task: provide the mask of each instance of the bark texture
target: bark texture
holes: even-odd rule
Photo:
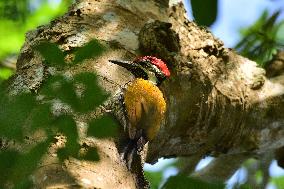
[[[219,156],[229,162],[229,158],[236,156],[232,167],[226,169],[228,174],[232,174],[232,170],[245,159],[280,147],[284,145],[283,95],[284,91],[284,81],[283,76],[267,79],[264,69],[257,67],[256,63],[238,55],[233,50],[225,48],[222,42],[214,37],[206,28],[200,27],[186,18],[186,14],[181,3],[168,9],[168,1],[112,0],[81,0],[76,2],[64,16],[53,21],[48,25],[42,26],[28,33],[17,63],[17,73],[11,82],[11,89],[15,92],[25,90],[37,91],[48,74],[48,68],[43,66],[41,57],[32,47],[40,42],[46,40],[56,43],[67,54],[66,60],[72,59],[74,48],[82,46],[92,39],[96,38],[108,47],[108,51],[96,60],[89,60],[69,70],[68,75],[86,71],[96,72],[99,76],[101,86],[107,91],[113,94],[122,86],[133,78],[127,71],[108,62],[109,59],[121,59],[128,60],[143,54],[154,55],[167,61],[172,73],[171,78],[164,82],[161,87],[167,102],[167,117],[157,138],[149,144],[148,149],[144,151],[144,160],[152,164],[162,157],[190,156],[201,157],[206,155]],[[34,175],[36,188],[133,188],[138,187],[137,182],[144,175],[129,172],[120,157],[114,140],[100,140],[93,138],[89,138],[84,135],[84,117],[79,117],[78,126],[82,132],[81,143],[90,146],[97,146],[101,160],[97,163],[68,159],[63,166],[58,161],[55,154],[58,145],[53,145],[44,159],[40,167]],[[205,173],[212,176],[212,169],[222,163],[221,159],[199,174],[206,178]],[[96,116],[94,114],[85,117]],[[212,179],[216,178],[215,174]]]

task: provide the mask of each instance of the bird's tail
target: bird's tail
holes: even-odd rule
[[[143,164],[140,153],[143,149],[144,143],[145,145],[146,140],[142,137],[137,140],[129,140],[128,144],[125,147],[122,154],[122,157],[126,163],[128,170],[129,170],[137,175],[137,188],[142,189],[149,188],[149,183],[145,178],[143,170]]]
[[[125,160],[126,163],[129,170],[133,170],[133,166],[135,166],[135,163],[138,162],[141,164],[140,152],[144,149],[143,148],[147,141],[143,138],[145,137],[141,137],[137,140],[138,139],[129,139],[128,142],[124,148],[122,152],[122,159]],[[139,161],[136,161],[137,160]]]
[[[131,168],[133,163],[133,159],[135,159],[135,155],[136,156],[140,155],[137,153],[137,144],[135,140],[130,139],[124,147],[122,151],[122,156],[121,154],[122,159],[126,162],[127,167],[129,170],[133,170]]]

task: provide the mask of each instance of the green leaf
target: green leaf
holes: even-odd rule
[[[163,186],[162,189],[174,189],[172,188],[179,189],[187,189],[191,188],[198,189],[224,189],[225,187],[225,185],[221,183],[208,183],[204,181],[199,180],[195,178],[192,178],[187,176],[181,175],[177,175],[179,176],[174,176],[170,177],[167,181]]]
[[[46,42],[41,42],[40,44],[35,47],[35,50],[39,51],[40,53],[44,58],[46,60],[45,63],[50,66],[61,67],[65,66],[66,64],[64,60],[64,56],[63,52],[59,49],[57,45],[52,43]]]
[[[0,80],[7,80],[13,73],[14,72],[10,69],[6,68],[0,68]]]
[[[249,184],[243,183],[245,184],[236,183],[233,187],[233,189],[255,189],[255,186],[250,186]]]
[[[153,189],[158,189],[161,183],[163,176],[163,172],[161,171],[156,172],[152,172],[146,171],[145,174],[146,178],[149,180],[150,184],[150,188]]]
[[[65,144],[64,148],[62,148],[57,151],[57,155],[60,161],[63,162],[64,160],[69,158],[70,157],[78,158],[80,147],[81,147],[79,143],[73,139],[67,137],[67,140]]]
[[[276,42],[277,40],[280,44],[281,42],[283,47],[284,41],[284,19],[283,21],[279,23],[278,32],[277,30],[276,37]]]
[[[194,18],[197,23],[201,25],[208,26],[208,27],[212,25],[216,19],[217,15],[217,2],[218,4],[217,0],[191,0],[191,4],[193,15]]]
[[[77,143],[78,136],[76,123],[72,117],[68,115],[62,115],[54,120],[54,125],[58,131],[63,133],[67,138],[68,141],[72,140],[72,143]]]
[[[86,59],[94,58],[97,57],[102,54],[105,50],[105,48],[95,39],[93,39],[84,46],[80,48],[78,48],[75,54],[75,58],[73,64],[76,64],[81,63]]]
[[[37,128],[42,128],[49,129],[49,127],[53,118],[52,114],[50,110],[50,105],[48,104],[42,104],[38,106],[33,110],[31,117],[31,129],[34,130],[39,129]]]
[[[59,149],[58,151],[57,149],[57,156],[60,162],[64,162],[64,160],[69,158],[70,157],[78,158],[79,148],[77,147],[81,147],[77,144],[76,143],[76,148],[78,148],[78,150],[74,151],[69,150],[72,149],[68,147]]]
[[[99,155],[96,148],[88,148],[86,153],[83,157],[79,158],[85,160],[90,161],[98,161],[100,160]]]
[[[33,183],[31,179],[30,178],[26,178],[21,182],[19,182],[15,183],[15,185],[13,189],[31,189],[33,185]]]
[[[81,92],[79,103],[80,103],[76,110],[80,112],[86,112],[92,110],[96,107],[100,105],[107,99],[109,95],[106,94],[98,84],[97,77],[94,73],[90,73],[86,72],[85,73],[81,73],[75,76],[74,78],[74,82],[78,87],[78,85],[82,87]]]
[[[77,96],[75,92],[75,89],[73,85],[73,82],[62,76],[57,75],[49,77],[47,80],[45,80],[42,87],[40,91],[40,94],[43,94],[47,100],[50,100],[59,99],[63,102],[68,104],[74,108],[78,109],[79,108],[79,104]]]
[[[1,23],[0,32],[0,42],[1,40],[0,47],[0,59],[2,59],[10,54],[18,53],[20,50],[20,49],[24,42],[25,37],[24,36],[24,32],[22,25],[22,24],[24,24],[19,21],[14,21],[6,19],[0,18],[0,25]]]
[[[284,176],[281,176],[277,177],[272,177],[271,180],[272,178],[272,182],[277,188],[278,189],[283,189],[284,183]]]
[[[261,67],[265,67],[267,63],[271,60],[276,53],[283,45],[283,41],[279,37],[279,31],[281,30],[281,26],[284,22],[276,22],[279,16],[279,11],[277,11],[271,16],[269,16],[267,9],[255,23],[247,28],[242,30],[243,39],[234,47],[243,55],[257,62]]]
[[[265,31],[271,31],[275,25],[276,21],[279,16],[280,12],[281,13],[280,11],[275,11],[277,12],[273,13],[273,15],[269,17],[265,23],[263,24],[262,29]]]
[[[78,143],[78,135],[77,128],[76,124],[74,120],[71,116],[63,115],[54,120],[54,124],[55,128],[65,136],[67,137],[67,140],[64,147],[65,148],[59,149],[57,153],[60,160],[62,161],[70,156],[75,157],[77,157],[80,149],[80,145]]]
[[[0,151],[0,176],[1,174],[0,181],[0,188],[4,188],[4,185],[9,177],[10,174],[14,171],[16,171],[13,168],[19,156],[19,152],[11,150],[8,150],[4,151]]]
[[[67,12],[67,10],[70,4],[73,4],[66,0],[63,1],[57,6],[54,5],[54,1],[41,0],[40,2],[39,0],[40,6],[35,10],[33,10],[31,15],[27,18],[28,22],[23,23],[26,31],[35,28],[40,25],[48,24],[50,21],[59,16]],[[33,2],[29,0],[30,4],[31,3]]]
[[[25,40],[25,33],[29,30],[36,28],[37,26],[46,24],[56,17],[65,13],[70,4],[72,4],[73,0],[65,0],[56,6],[54,5],[54,1],[46,1],[48,0],[41,1],[37,1],[36,7],[33,6],[35,1],[27,0],[19,0],[21,1],[13,0],[0,0],[0,10],[5,10],[0,12],[0,42],[0,59],[10,54],[15,53],[19,53],[20,49],[23,44]]]
[[[39,93],[44,95],[46,99],[51,100],[55,99],[59,99],[63,102],[69,104],[75,111],[82,112],[86,112],[92,110],[96,107],[100,105],[107,99],[109,95],[105,92],[98,86],[97,77],[94,73],[90,73],[86,72],[87,73],[82,73],[75,75],[73,80],[71,80],[59,75],[49,77],[44,83]]]
[[[37,167],[43,155],[46,153],[47,149],[48,148],[51,141],[51,137],[43,142],[39,143],[28,152],[22,155],[18,156],[17,161],[13,169],[13,171],[9,180],[13,181],[11,182],[14,183],[18,183],[22,182],[25,183],[25,182],[32,173]]]
[[[22,94],[15,96],[1,96],[0,103],[0,136],[6,138],[19,140],[23,140],[23,133],[22,129],[27,119],[30,115],[31,111],[34,107],[36,105],[36,101],[34,96],[33,95],[29,93],[24,93],[26,94]]]
[[[112,117],[108,116],[103,116],[103,117],[93,120],[89,123],[89,126],[87,134],[94,137],[101,138],[113,137],[117,135],[118,133],[118,125],[114,119]]]

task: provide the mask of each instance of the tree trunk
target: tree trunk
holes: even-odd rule
[[[33,31],[27,33],[25,42],[17,63],[17,72],[10,83],[13,91],[29,90],[37,92],[45,78],[48,69],[43,65],[41,56],[32,47],[38,43],[45,40],[58,44],[62,50],[67,53],[67,60],[73,57],[72,50],[85,44],[92,39],[97,39],[108,48],[107,52],[95,60],[89,60],[69,70],[71,74],[88,71],[98,73],[100,80],[100,85],[107,91],[113,94],[122,86],[133,78],[127,71],[108,62],[109,59],[118,59],[129,60],[142,55],[154,55],[165,60],[171,69],[171,78],[164,82],[161,87],[167,102],[167,116],[157,138],[148,145],[148,149],[143,151],[145,162],[154,163],[161,157],[195,156],[200,157],[207,155],[223,158],[237,156],[238,165],[244,160],[278,148],[284,145],[284,123],[283,114],[284,102],[283,98],[284,88],[284,81],[283,76],[267,79],[264,70],[257,67],[256,63],[236,54],[233,50],[225,48],[220,40],[216,39],[207,29],[188,21],[182,3],[169,8],[167,0],[149,0],[145,1],[135,0],[78,0],[64,16],[53,21],[48,25],[42,26]],[[135,188],[148,187],[139,181],[144,177],[142,173],[128,171],[125,164],[120,158],[114,139],[101,140],[84,136],[84,118],[78,118],[78,127],[82,129],[81,143],[88,146],[96,146],[100,156],[100,161],[96,162],[83,161],[72,158],[65,161],[63,165],[58,162],[55,152],[59,145],[53,145],[43,160],[41,165],[34,174],[35,188],[124,188]],[[204,169],[201,174],[205,179],[212,175],[212,166]],[[217,172],[213,177],[221,180],[229,177],[222,172],[219,178]],[[228,174],[232,174],[232,169],[228,169]],[[234,169],[238,166],[233,164]]]

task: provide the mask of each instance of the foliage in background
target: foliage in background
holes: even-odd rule
[[[239,43],[235,47],[242,55],[247,57],[257,62],[260,66],[264,67],[267,62],[273,58],[273,57],[279,49],[283,49],[284,45],[284,21],[277,22],[277,18],[279,17],[280,11],[276,12],[272,15],[270,17],[267,10],[261,16],[254,24],[247,28],[241,30],[241,34],[242,32],[243,37]]]
[[[38,25],[46,24],[51,20],[67,11],[68,6],[72,3],[73,0],[61,0],[57,5],[55,0],[2,0],[0,3],[0,53],[0,81],[8,78],[13,74],[14,70],[9,67],[8,68],[3,65],[7,56],[16,55],[19,53],[20,49],[24,42],[26,32],[37,27]],[[15,64],[15,61],[12,63]]]
[[[29,177],[38,165],[43,155],[46,153],[49,146],[54,140],[59,133],[66,137],[65,145],[57,151],[58,158],[62,161],[70,156],[80,159],[84,159],[94,161],[98,161],[99,157],[95,148],[86,148],[84,154],[80,153],[81,146],[78,142],[79,136],[76,123],[73,117],[74,113],[78,115],[92,111],[106,100],[109,96],[98,86],[96,74],[87,72],[79,73],[72,76],[66,76],[64,73],[72,66],[81,63],[86,59],[99,57],[104,51],[104,47],[95,40],[93,40],[75,52],[75,60],[71,63],[65,63],[63,54],[55,44],[45,42],[34,48],[38,50],[45,59],[44,63],[49,66],[53,67],[57,70],[46,79],[37,94],[27,93],[22,93],[11,96],[3,85],[0,85],[0,136],[1,140],[0,161],[0,188],[5,188],[10,185],[16,188],[31,188],[31,181]],[[113,137],[117,132],[117,125],[111,117],[105,116],[97,120],[91,120],[88,124],[90,125],[87,135],[99,138]],[[14,146],[20,145],[24,142],[27,135],[32,136],[40,131],[42,133],[39,141],[33,145],[29,145],[25,148],[20,150],[16,148],[9,147],[5,149],[5,140],[14,142]],[[111,132],[105,133],[107,127]],[[47,52],[45,49],[51,49]]]
[[[178,189],[192,189],[190,188],[197,189],[224,189],[226,184],[222,183],[208,182],[192,177],[191,178],[189,173],[184,174],[180,172],[178,172],[176,176],[173,172],[180,171],[179,169],[184,169],[185,161],[180,159],[181,158],[175,158],[177,159],[172,159],[168,161],[162,165],[158,166],[160,167],[154,171],[145,171],[145,175],[149,181],[150,183],[150,188],[153,189],[173,189],[171,188]],[[169,174],[174,176],[169,177],[168,178]]]
[[[18,53],[21,47],[24,42],[25,33],[29,30],[33,29],[42,24],[47,24],[51,20],[67,11],[68,5],[72,2],[69,0],[64,0],[59,4],[55,6],[54,2],[46,0],[37,1],[23,0],[11,0],[7,1],[0,1],[0,26],[0,59],[9,54],[14,53]]]
[[[210,26],[215,22],[217,16],[218,10],[218,1],[216,0],[190,0],[191,4],[192,12],[194,19],[194,21],[201,25],[209,27]]]
[[[163,176],[163,171],[145,171],[145,176],[150,183],[150,188],[153,189],[158,189],[162,182]]]
[[[172,188],[179,189],[187,189],[191,188],[198,189],[224,189],[225,186],[222,182],[221,184],[217,183],[208,183],[204,181],[184,175],[176,175],[178,176],[173,176],[168,179],[166,183],[162,186],[162,189],[174,189]]]
[[[241,30],[242,38],[235,47],[242,55],[251,59],[256,62],[262,67],[271,60],[278,50],[283,50],[284,44],[284,21],[277,22],[277,18],[280,16],[280,11],[275,12],[273,15],[269,16],[268,11],[264,11],[258,20],[252,25],[248,27]],[[190,0],[192,10],[192,14],[194,18],[194,21],[198,23],[199,25],[203,25],[208,27],[212,25],[215,21],[217,17],[218,9],[218,0],[202,0],[204,1],[196,0]]]
[[[278,176],[280,177],[275,177],[271,178],[271,182],[279,189],[283,189],[284,185],[284,176]]]

